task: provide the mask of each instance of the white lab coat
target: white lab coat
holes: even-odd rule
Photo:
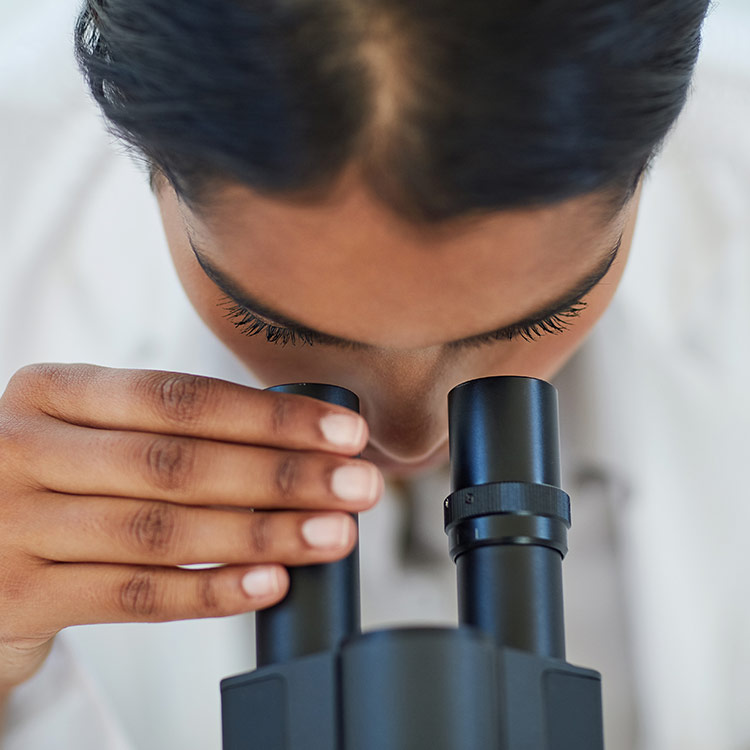
[[[750,134],[750,9],[741,2],[719,6],[709,18],[693,96],[646,184],[629,266],[613,303],[587,342],[555,381],[560,390],[564,484],[573,499],[571,550],[564,565],[569,660],[603,671],[608,750],[749,750],[750,738],[750,590],[747,534],[750,512],[746,467],[750,460],[750,401],[744,378],[750,367]],[[85,361],[109,366],[165,369],[201,373],[252,385],[252,377],[200,322],[187,301],[169,261],[157,211],[142,174],[107,135],[74,67],[69,41],[76,0],[17,1],[0,9],[0,388],[18,367],[33,361]],[[253,667],[252,615],[217,620],[79,627],[63,631],[43,669],[11,697],[3,750],[219,750],[219,679]],[[455,623],[454,576],[441,523],[441,502],[447,491],[446,474],[439,472],[411,486],[406,504],[390,486],[381,504],[361,518],[363,619],[367,628],[402,623]]]

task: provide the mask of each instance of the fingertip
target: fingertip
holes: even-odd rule
[[[326,442],[337,451],[344,451],[350,453],[356,453],[362,450],[369,439],[369,428],[364,418],[354,412],[342,413],[329,413],[320,420],[320,429]]]
[[[350,525],[348,542],[341,548],[342,552],[338,559],[343,559],[353,552],[358,542],[359,527],[353,516],[347,513],[346,516]]]
[[[278,565],[279,566],[274,566],[278,577],[279,586],[278,591],[280,595],[280,599],[286,596],[289,590],[290,584],[289,572],[284,566]]]
[[[267,600],[272,598],[276,601],[286,594],[289,586],[289,579],[287,571],[283,566],[275,565],[265,565],[252,568],[243,574],[241,580],[241,587],[247,597],[253,600]]]

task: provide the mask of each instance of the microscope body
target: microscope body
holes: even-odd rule
[[[498,646],[480,631],[465,625],[458,628],[409,628],[375,631],[351,638],[336,649],[222,680],[224,750],[514,750],[597,750],[603,747],[600,678],[597,672],[572,666],[562,660]]]
[[[530,378],[502,377],[471,381],[451,391],[449,401],[453,492],[445,501],[444,511],[450,551],[457,566],[459,621],[458,628],[419,627],[360,632],[357,550],[343,562],[293,569],[291,593],[283,603],[257,615],[258,670],[221,681],[223,750],[604,750],[600,674],[565,662],[561,562],[567,550],[570,509],[568,496],[560,489],[556,391],[550,384]],[[338,394],[328,386],[297,385],[279,387],[354,407],[350,393]]]

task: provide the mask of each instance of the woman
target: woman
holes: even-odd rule
[[[291,380],[333,381],[359,393],[365,420],[350,421],[330,407],[198,378],[75,366],[26,367],[13,378],[2,400],[6,434],[6,563],[14,572],[4,596],[17,598],[3,636],[5,693],[28,680],[47,655],[55,633],[68,625],[98,622],[147,622],[228,615],[270,606],[286,593],[285,566],[341,558],[356,541],[346,510],[364,510],[374,505],[387,477],[410,477],[444,465],[446,458],[445,394],[453,385],[471,378],[508,372],[550,379],[577,349],[606,308],[623,273],[635,224],[641,177],[684,105],[707,2],[659,2],[641,15],[616,2],[558,10],[555,5],[498,7],[477,3],[433,7],[284,4],[251,10],[234,3],[90,3],[77,26],[78,54],[94,93],[108,118],[148,161],[175,267],[190,300],[206,324],[264,385]],[[173,565],[228,562],[219,570],[184,571]],[[267,516],[269,508],[295,509]]]

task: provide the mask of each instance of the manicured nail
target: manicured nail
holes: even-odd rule
[[[365,428],[364,420],[356,415],[332,414],[323,418],[320,423],[321,429],[327,441],[339,447],[358,447],[361,442]]]
[[[304,538],[310,546],[321,548],[338,548],[346,545],[349,541],[350,525],[346,517],[332,516],[311,518],[302,525],[302,533]]]
[[[363,463],[358,465],[348,465],[340,467],[333,472],[332,479],[332,491],[338,497],[346,501],[366,501],[375,500],[380,487],[378,472],[373,465]]]
[[[242,588],[248,596],[255,597],[264,597],[277,593],[280,589],[280,584],[278,572],[274,567],[260,567],[252,570],[245,574],[241,582]]]

